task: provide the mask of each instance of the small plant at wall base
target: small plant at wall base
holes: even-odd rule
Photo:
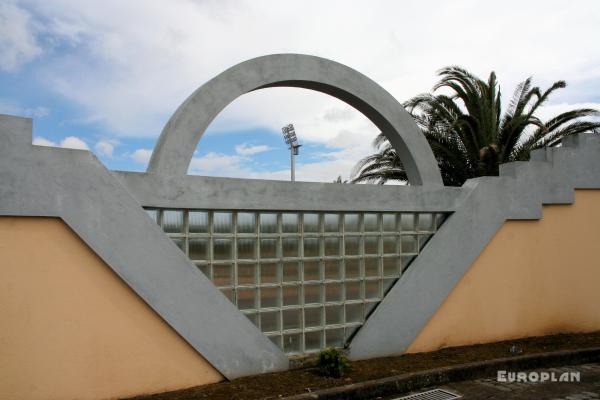
[[[568,110],[545,121],[535,115],[553,92],[566,86],[565,81],[557,81],[545,90],[532,86],[532,79],[528,78],[517,86],[508,107],[503,111],[500,89],[495,73],[491,72],[486,82],[461,67],[451,66],[442,69],[438,74],[441,78],[430,93],[420,94],[405,102],[404,106],[413,117],[431,147],[441,172],[445,185],[460,186],[468,179],[481,176],[498,175],[500,164],[515,161],[527,161],[532,150],[554,145],[560,142],[562,138],[579,133],[600,133],[600,111],[589,108]],[[380,134],[373,143],[377,152],[359,161],[353,172],[354,178],[352,182],[368,182],[382,184],[388,181],[407,181],[406,172],[399,157],[384,135]]]
[[[332,347],[322,350],[319,354],[317,364],[320,374],[326,377],[339,378],[343,376],[349,369],[349,361],[342,351]]]

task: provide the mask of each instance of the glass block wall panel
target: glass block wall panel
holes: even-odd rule
[[[314,353],[328,346],[343,347],[360,327],[441,225],[446,217],[445,213],[347,212],[302,212],[181,210],[169,209],[147,209],[148,214],[230,301],[236,305],[257,327],[288,355]]]

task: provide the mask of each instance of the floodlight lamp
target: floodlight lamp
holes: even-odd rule
[[[288,124],[282,128],[282,132],[284,137],[285,142],[290,146],[297,142],[297,138],[293,124]]]

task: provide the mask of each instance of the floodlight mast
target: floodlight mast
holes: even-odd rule
[[[297,138],[293,124],[288,124],[282,128],[282,132],[286,143],[289,146],[291,159],[291,181],[295,181],[295,156],[299,154],[299,147],[302,147],[298,143]]]

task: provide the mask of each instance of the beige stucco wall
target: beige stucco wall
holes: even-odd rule
[[[176,389],[220,381],[224,378],[152,310],[72,231],[61,220],[52,218],[0,217],[0,399],[103,399]]]
[[[490,342],[523,337],[572,332],[586,332],[600,330],[600,190],[577,190],[574,205],[554,205],[544,206],[542,220],[506,222],[450,294],[409,348],[408,352],[429,351],[444,347]]]

